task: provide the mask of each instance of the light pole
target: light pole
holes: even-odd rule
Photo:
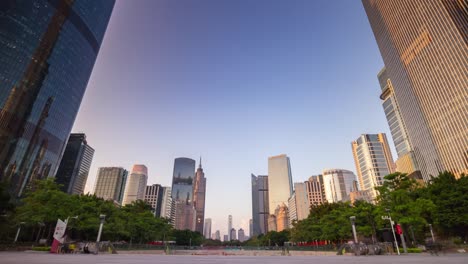
[[[432,224],[429,224],[429,226],[432,238],[432,242],[435,243],[435,239],[433,231]]]
[[[104,214],[100,214],[99,219],[100,217],[100,225],[97,238],[96,243],[96,248],[97,246],[96,253],[97,254],[99,250],[99,244],[101,237],[103,225],[104,224],[106,215]]]
[[[16,243],[18,239],[21,229],[21,226],[25,224],[25,222],[20,222],[18,228],[14,241],[14,243]]]
[[[355,216],[351,216],[350,219],[352,226],[352,228],[354,239],[355,244],[358,244],[357,233],[356,235],[355,221],[356,217]]]
[[[391,217],[389,213],[390,210],[389,209],[385,209],[385,210],[388,214],[388,216],[382,216],[382,219],[385,220],[389,220],[390,222],[391,227],[393,235],[396,248],[398,256],[399,254],[400,256],[400,253],[397,240],[396,237],[393,225],[394,223],[391,218]]]

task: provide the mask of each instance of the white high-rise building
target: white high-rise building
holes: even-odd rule
[[[163,187],[163,196],[162,201],[161,212],[160,214],[162,218],[166,218],[171,219],[171,210],[172,204],[171,191],[171,187]]]
[[[353,182],[357,179],[354,173],[350,171],[341,169],[328,169],[323,171],[322,176],[323,174],[323,185],[325,196],[326,201],[329,203],[333,203],[341,201],[345,201],[349,200],[349,194],[353,189]]]
[[[232,240],[231,236],[231,232],[233,224],[233,222],[232,215],[229,215],[228,218],[228,239],[229,241]]]
[[[211,218],[206,218],[204,224],[204,237],[208,239],[210,239],[211,235],[211,230],[212,222]]]
[[[276,156],[269,157],[268,162],[268,185],[269,205],[270,211],[275,209],[283,204],[288,204],[288,200],[291,196],[293,191],[292,178],[291,170],[290,165],[290,159],[285,154]]]
[[[123,200],[122,204],[125,205],[130,204],[135,201],[140,200],[144,200],[147,181],[148,176],[147,167],[144,165],[134,165],[131,173],[128,178],[126,186]]]

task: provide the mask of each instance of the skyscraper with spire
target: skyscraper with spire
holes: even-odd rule
[[[206,179],[204,176],[202,165],[202,160],[200,156],[199,166],[195,174],[193,189],[193,197],[194,205],[196,212],[196,218],[195,231],[199,232],[203,235],[204,227],[205,205],[206,183]],[[212,232],[210,231],[208,234]]]

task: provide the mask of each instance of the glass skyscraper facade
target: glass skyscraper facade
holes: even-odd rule
[[[146,165],[137,164],[133,166],[132,171],[127,180],[125,188],[124,196],[122,204],[125,205],[130,204],[138,200],[144,200],[148,176],[148,171]]]
[[[353,182],[357,179],[354,173],[350,171],[341,169],[328,169],[323,171],[322,175],[323,183],[323,187],[326,201],[329,203],[334,203],[342,201],[347,201],[349,198],[349,194],[353,187]]]
[[[94,195],[95,195],[106,200],[112,200],[120,204],[122,203],[123,197],[128,175],[128,171],[120,167],[101,167],[98,171],[95,187]]]
[[[352,142],[352,150],[358,176],[359,185],[361,190],[367,191],[372,199],[376,199],[377,192],[374,188],[383,184],[384,180],[384,176],[394,172],[394,166],[393,159],[391,154],[386,136],[383,132],[379,134],[362,134],[356,141]],[[324,183],[326,180],[324,174]],[[351,181],[351,189],[353,185]]]
[[[274,211],[277,207],[283,204],[287,205],[289,197],[292,195],[293,190],[291,169],[290,164],[290,159],[285,154],[276,156],[269,157],[268,162],[268,179],[269,201],[269,208],[270,212]]]
[[[87,144],[86,135],[82,133],[72,133],[68,140],[67,145],[57,172],[55,182],[63,186],[61,186],[62,191],[72,194],[83,194],[94,153],[94,149]]]
[[[34,180],[54,176],[58,166],[77,113],[107,27],[114,4],[114,0],[33,0],[29,1],[1,1],[0,8],[0,179],[11,183],[10,191],[19,196]]]
[[[180,158],[176,158],[174,162],[173,178],[171,191],[172,199],[172,206],[171,221],[176,229],[183,230],[187,229],[195,231],[196,217],[196,211],[193,202],[193,192],[195,172],[195,160],[188,158],[182,157]]]
[[[252,235],[256,236],[260,234],[266,234],[268,231],[269,201],[268,182],[268,176],[256,176],[253,174],[251,174],[252,200]]]
[[[440,171],[447,170],[459,174],[468,172],[468,25],[468,5],[466,0],[443,0],[439,1],[413,0],[388,1],[384,0],[363,0],[364,7],[382,56],[389,78],[393,84],[395,97],[398,103],[408,133],[408,137],[418,165],[425,180],[429,180],[431,175],[436,176]]]
[[[193,188],[193,199],[194,205],[196,212],[196,222],[195,231],[199,232],[204,235],[204,226],[205,208],[206,186],[206,179],[203,170],[201,162],[201,157],[199,166],[195,174],[195,178]],[[211,235],[211,230],[210,233]]]

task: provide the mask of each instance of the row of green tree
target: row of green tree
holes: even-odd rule
[[[27,193],[16,206],[13,205],[4,184],[0,189],[0,207],[1,214],[0,221],[0,241],[12,241],[20,224],[22,228],[19,241],[37,241],[43,238],[51,240],[57,219],[68,220],[67,235],[73,239],[91,241],[96,239],[100,222],[99,216],[103,213],[106,217],[101,240],[120,241],[125,241],[129,243],[145,243],[153,241],[173,241],[181,245],[200,245],[203,241],[202,235],[197,232],[174,230],[167,219],[155,217],[151,211],[151,207],[143,201],[138,201],[122,207],[111,201],[105,200],[92,195],[69,195],[61,191],[58,185],[51,179],[36,182],[35,190]]]
[[[300,242],[327,241],[338,242],[353,239],[350,216],[354,216],[357,233],[361,241],[382,241],[382,234],[390,230],[390,222],[381,218],[390,215],[394,221],[401,225],[408,242],[423,243],[430,237],[429,224],[433,227],[436,236],[443,238],[457,237],[459,241],[466,241],[468,233],[468,177],[463,175],[457,179],[452,173],[444,172],[431,180],[428,184],[424,184],[401,173],[396,173],[385,176],[383,185],[377,188],[379,195],[375,204],[357,200],[352,206],[349,202],[317,205],[312,206],[310,214],[306,219],[293,223],[293,227],[289,232],[289,236],[287,241]],[[251,239],[247,244],[267,246],[267,245],[280,244],[286,240],[276,232],[271,232],[263,236]]]

